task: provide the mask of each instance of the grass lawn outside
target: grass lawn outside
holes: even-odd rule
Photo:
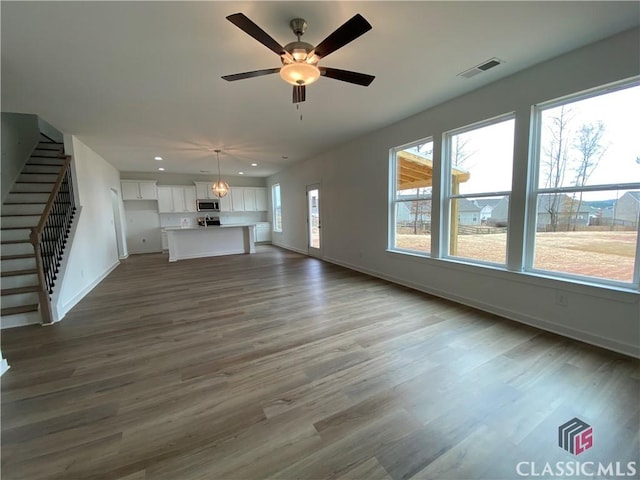
[[[536,234],[536,242],[534,268],[627,282],[631,282],[633,278],[634,258],[636,246],[637,232],[611,231],[584,231],[580,232],[542,232]],[[506,262],[506,233],[492,234],[458,235],[458,250],[456,256],[502,264]],[[431,235],[396,234],[397,247],[425,252],[430,250]]]

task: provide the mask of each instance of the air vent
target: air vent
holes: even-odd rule
[[[470,78],[474,76],[484,72],[499,65],[504,62],[499,59],[494,57],[480,64],[462,72],[457,75],[465,78]]]

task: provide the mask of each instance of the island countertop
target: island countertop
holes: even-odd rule
[[[204,230],[212,228],[223,228],[246,227],[254,227],[257,225],[254,223],[237,223],[233,224],[227,224],[215,225],[201,226],[179,227],[181,226],[168,227],[164,227],[164,231],[170,231],[193,230]]]
[[[165,227],[169,250],[169,262],[185,259],[217,256],[249,253],[255,253],[255,223],[237,223],[231,224],[186,227]]]

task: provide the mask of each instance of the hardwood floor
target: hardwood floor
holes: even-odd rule
[[[57,325],[3,330],[2,351],[12,367],[2,378],[2,479],[194,480],[199,479],[517,479],[516,466],[529,473],[533,461],[540,472],[546,462],[638,462],[640,415],[640,366],[638,361],[274,247],[261,246],[255,254],[168,263],[164,254],[129,257]],[[594,447],[576,457],[558,447],[558,427],[576,416],[593,427]]]

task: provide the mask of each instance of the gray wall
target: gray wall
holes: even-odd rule
[[[38,127],[38,118],[34,115],[11,113],[2,112],[1,117],[1,168],[0,175],[1,179],[0,190],[3,203],[13,184],[17,176],[20,172],[38,141],[39,134]]]
[[[147,180],[156,180],[158,185],[186,185],[193,186],[195,182],[212,182],[217,180],[217,175],[196,175],[182,174],[160,173],[130,172],[120,172],[120,179]],[[237,176],[223,175],[222,179],[227,182],[230,186],[249,187],[262,187],[266,186],[266,179],[262,178],[243,176]]]
[[[280,182],[282,195],[283,233],[273,233],[273,243],[306,254],[305,186],[321,182],[321,203],[323,211],[323,258],[329,261],[548,330],[635,356],[640,354],[640,306],[638,293],[555,280],[519,273],[525,225],[524,219],[531,105],[634,76],[640,74],[640,30],[635,29],[543,63],[350,142],[268,178],[268,186]],[[419,258],[386,251],[388,243],[388,200],[389,149],[432,135],[438,154],[443,132],[514,111],[516,118],[514,171],[508,269],[491,269],[439,259]],[[439,221],[439,193],[434,185],[434,224]],[[559,291],[569,299],[568,306],[558,306],[555,301]],[[434,164],[439,168],[440,158],[434,158]]]

